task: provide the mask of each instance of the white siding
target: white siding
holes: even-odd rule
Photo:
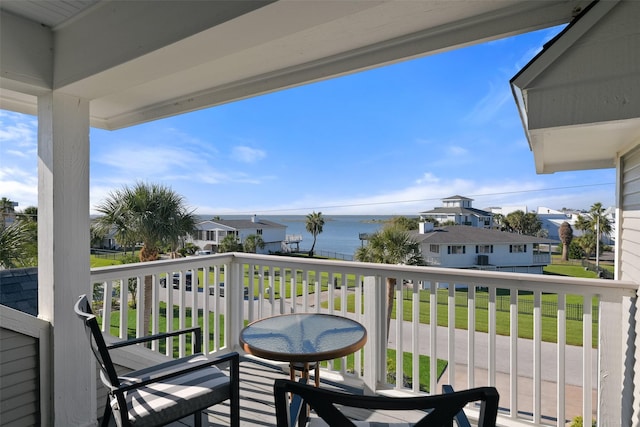
[[[40,425],[39,376],[38,372],[39,368],[38,339],[33,337],[9,330],[4,328],[0,328],[0,402],[0,418],[3,426],[21,426]]]
[[[618,226],[620,235],[618,249],[620,253],[618,271],[620,280],[629,280],[640,284],[640,148],[636,148],[622,158],[620,167],[621,171],[619,187],[621,213]],[[630,401],[631,393],[623,393],[623,411],[629,411],[622,416],[623,420],[631,418],[633,425],[640,425],[640,381],[638,377],[640,372],[640,356],[639,351],[640,345],[638,341],[640,317],[636,311],[636,337],[630,337],[629,344],[635,339],[635,362],[632,368],[635,373],[634,381],[635,385],[633,396],[633,401]],[[626,361],[628,369],[633,362]]]

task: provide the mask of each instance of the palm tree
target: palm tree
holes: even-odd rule
[[[612,231],[612,227],[611,222],[608,217],[604,214],[605,210],[600,202],[596,202],[591,207],[588,213],[583,216],[579,214],[574,225],[577,229],[581,230],[587,234],[593,234],[595,238],[594,238],[596,254],[598,257],[601,246],[601,239],[603,235],[609,235]]]
[[[124,187],[109,194],[106,200],[95,209],[102,214],[97,221],[105,230],[116,229],[116,238],[123,238],[127,242],[142,242],[142,248],[139,255],[140,262],[154,261],[159,258],[160,247],[168,244],[173,245],[180,237],[193,232],[195,225],[195,217],[192,211],[188,210],[182,197],[169,188],[158,184],[148,184],[139,182],[132,187]],[[151,311],[151,302],[152,276],[144,276],[144,333],[148,334]]]
[[[246,237],[244,241],[243,246],[244,252],[249,253],[256,253],[258,248],[262,250],[265,246],[265,243],[261,236],[253,234]]]
[[[368,262],[390,264],[421,265],[424,264],[419,244],[412,239],[408,231],[396,226],[390,225],[372,235],[367,245],[357,249],[355,255],[355,259],[359,261]],[[396,279],[388,276],[386,280],[387,294],[387,339],[389,333],[391,314],[393,308],[396,283]]]
[[[309,252],[309,256],[313,256],[315,246],[318,235],[323,232],[323,228],[325,221],[323,217],[321,212],[314,212],[306,216],[306,231],[312,234],[313,238],[313,243],[311,248]]]
[[[28,265],[28,233],[26,223],[16,222],[6,227],[0,223],[0,269],[6,269],[24,267]]]
[[[561,224],[559,231],[559,237],[562,243],[562,261],[568,261],[569,247],[573,239],[573,230],[570,224],[566,221]]]
[[[243,248],[242,244],[238,240],[237,236],[234,234],[227,234],[222,240],[217,251],[221,253],[226,252],[242,252]]]

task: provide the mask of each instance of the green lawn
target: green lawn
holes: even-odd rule
[[[420,354],[420,389],[429,392],[430,376],[430,357]],[[412,364],[413,354],[404,351],[403,358],[404,383],[410,385],[413,379],[412,374]],[[387,368],[389,377],[395,377],[396,367],[396,350],[387,350]],[[128,338],[135,338],[136,310],[131,308],[128,312],[127,325]],[[114,337],[119,335],[119,312],[111,312],[110,332]],[[160,308],[159,328],[161,333],[167,331],[166,303],[161,303]],[[179,306],[175,305],[173,315],[172,330],[179,330]],[[437,359],[437,372],[438,378],[442,375],[448,364],[445,360]],[[219,347],[224,344],[224,316],[220,315],[219,318],[221,335],[218,339]],[[354,354],[347,356],[347,372],[354,372]],[[179,338],[173,338],[173,357],[179,357]],[[191,344],[192,338],[189,333],[186,337],[187,353],[191,353]],[[209,314],[209,325],[210,331],[214,331],[214,313]],[[160,340],[159,345],[160,351],[164,353],[166,346],[166,340]],[[334,362],[334,369],[340,370],[342,360],[337,358]],[[199,310],[198,325],[203,327],[203,319],[202,310]],[[210,348],[214,346],[214,336],[211,332],[209,338]],[[186,308],[186,317],[190,318],[192,309]],[[325,361],[324,366],[329,365]]]

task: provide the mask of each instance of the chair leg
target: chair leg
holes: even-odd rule
[[[194,413],[194,427],[202,427],[202,411],[198,411]]]
[[[108,427],[112,412],[111,407],[110,400],[111,399],[107,398],[101,424],[102,427]]]

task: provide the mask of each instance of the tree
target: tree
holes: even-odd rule
[[[584,232],[584,235],[593,235],[594,249],[586,254],[589,256],[595,250],[597,257],[602,248],[601,240],[603,235],[609,235],[612,231],[612,226],[608,217],[604,215],[605,210],[600,202],[597,202],[592,205],[588,213],[584,215],[578,215],[575,224],[576,228]]]
[[[506,227],[506,219],[504,215],[497,213],[492,215],[492,220],[494,227],[495,227],[499,230],[504,230]]]
[[[408,231],[413,230],[418,230],[419,226],[419,218],[415,217],[414,218],[410,218],[403,216],[397,216],[392,218],[390,222],[392,225],[397,226],[403,229]],[[429,222],[429,220],[438,222],[436,220],[431,218],[427,218],[426,221]]]
[[[243,246],[244,252],[249,253],[256,253],[258,248],[262,249],[266,246],[261,236],[253,234],[246,237]]]
[[[238,240],[235,234],[227,234],[222,240],[219,245],[218,252],[242,252],[243,248],[242,244]]]
[[[355,255],[355,260],[366,262],[390,264],[423,265],[424,263],[420,249],[420,245],[412,239],[408,231],[393,225],[389,225],[372,235],[367,245],[357,249]],[[393,308],[396,283],[396,278],[387,277],[386,281],[387,293],[387,305],[386,309],[387,323],[387,338],[389,333],[391,314]]]
[[[106,200],[97,206],[96,210],[103,215],[96,219],[103,229],[110,230],[115,227],[117,239],[122,238],[127,242],[142,242],[142,247],[138,256],[141,262],[156,261],[159,257],[159,249],[162,245],[171,244],[177,241],[180,237],[193,232],[195,225],[195,217],[192,211],[188,210],[182,197],[168,187],[157,184],[138,183],[131,187],[126,186],[109,194]],[[144,307],[143,326],[145,336],[149,331],[149,323],[151,312],[151,302],[152,276],[144,276]]]
[[[536,214],[532,212],[526,213],[521,210],[516,210],[516,211],[509,213],[504,219],[506,227],[509,231],[520,234],[536,236],[542,227],[542,223]]]
[[[27,248],[28,243],[26,226],[24,223],[16,222],[6,227],[0,223],[0,268],[5,269],[24,267],[28,265],[27,258],[28,249]]]
[[[2,216],[0,224],[0,268],[19,268],[33,266],[37,266],[37,257],[38,253],[37,240],[37,208],[33,207],[26,208],[24,212],[20,213],[15,213],[15,203],[4,196],[0,201],[0,212]],[[9,217],[16,219],[9,224],[6,223]]]
[[[561,225],[559,229],[559,237],[562,243],[562,261],[568,261],[569,249],[571,243],[573,239],[573,230],[571,226],[568,222],[564,221]]]
[[[37,221],[38,217],[37,212],[37,207],[31,206],[26,208],[21,212],[17,212],[15,217],[17,222],[24,225],[25,255],[24,253],[23,264],[26,266],[36,266],[38,258],[38,226]]]
[[[323,232],[323,228],[325,221],[323,217],[321,212],[314,212],[306,216],[306,231],[313,235],[313,243],[311,248],[309,252],[309,256],[313,256],[315,246],[318,235]]]

